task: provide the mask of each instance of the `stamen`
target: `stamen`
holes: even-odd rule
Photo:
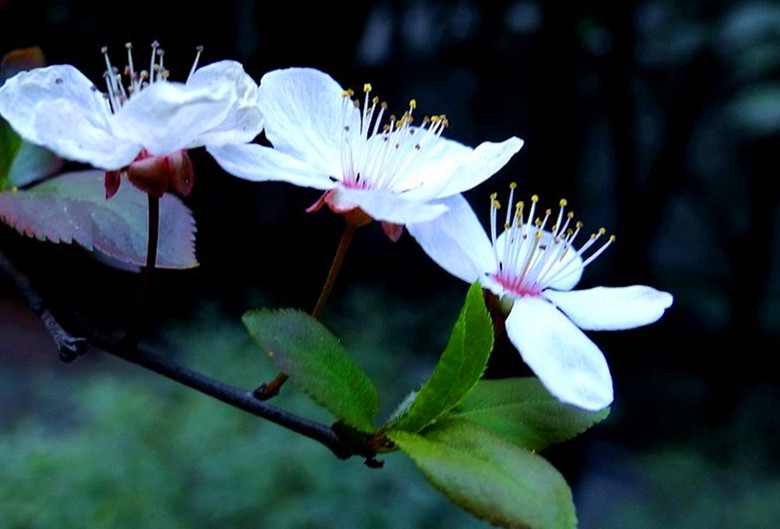
[[[188,82],[196,70],[199,62],[199,60],[204,48],[201,44],[196,47],[196,55],[194,61],[187,78],[187,82]]]
[[[150,76],[150,83],[153,83],[155,80],[155,73],[158,68],[156,64],[157,50],[159,46],[159,41],[154,40],[151,45],[152,49],[149,72]]]
[[[566,212],[567,200],[561,198],[555,222],[549,230],[545,229],[553,214],[552,209],[546,209],[543,217],[534,217],[539,198],[536,194],[531,196],[531,207],[527,217],[524,216],[524,204],[521,200],[515,205],[514,222],[508,211],[505,219],[504,230],[500,238],[497,234],[497,211],[500,207],[495,193],[491,195],[490,234],[497,271],[492,277],[510,291],[519,296],[538,295],[545,289],[589,265],[603,253],[616,239],[611,235],[608,240],[586,258],[582,257],[606,233],[606,229],[600,227],[577,251],[569,251],[583,226],[581,222],[574,222],[574,212]],[[512,183],[510,187],[510,204],[513,199],[516,184]],[[499,238],[503,247],[499,255],[498,243]]]

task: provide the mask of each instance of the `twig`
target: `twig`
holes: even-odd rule
[[[375,467],[381,463],[375,459],[376,453],[369,447],[360,443],[348,443],[329,426],[304,418],[257,399],[252,393],[229,385],[171,361],[169,357],[177,355],[174,351],[168,351],[165,356],[160,356],[126,341],[113,339],[98,332],[84,332],[85,337],[76,336],[65,330],[50,312],[26,275],[20,272],[0,250],[0,271],[10,277],[25,297],[31,309],[40,318],[58,346],[63,361],[71,361],[84,352],[91,346],[135,364],[217,399],[225,403],[267,420],[316,441],[330,449],[338,458],[345,459],[354,456],[364,457],[368,466]]]
[[[346,255],[355,233],[361,225],[346,219],[346,223],[329,271],[314,308],[311,313],[313,317],[319,319],[329,298],[344,261]],[[267,400],[277,395],[288,378],[286,373],[280,372],[269,382],[262,384],[252,392],[254,397],[261,400]]]

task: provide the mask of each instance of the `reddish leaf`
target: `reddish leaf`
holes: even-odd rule
[[[111,200],[105,200],[104,171],[83,171],[62,174],[24,191],[0,193],[0,218],[21,233],[42,240],[67,243],[76,242],[106,262],[119,261],[128,265],[120,268],[132,268],[145,265],[148,226],[147,195],[131,185],[123,185]],[[166,193],[160,200],[160,227],[157,266],[161,268],[185,269],[197,266],[194,244],[195,222],[189,209],[177,197]]]

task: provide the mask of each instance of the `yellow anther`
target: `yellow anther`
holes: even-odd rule
[[[495,201],[498,195],[498,194],[494,192],[490,196],[491,201]]]
[[[341,95],[342,95],[343,99],[344,98],[350,97],[350,91],[348,90],[343,90]]]
[[[380,105],[383,110],[387,110],[388,106],[387,102],[385,102],[383,101]]]
[[[536,218],[534,222],[535,226],[539,227],[540,225],[541,227],[542,222],[540,218]]]
[[[552,214],[552,210],[551,209],[547,209],[545,212],[545,213],[546,216],[550,216]]]
[[[577,229],[581,229],[584,225],[581,221],[578,221],[575,226]]]
[[[535,234],[536,240],[538,241],[542,236],[542,231],[536,231]]]
[[[602,228],[599,228],[598,233],[600,235],[604,235],[606,233],[606,229],[604,227],[600,227]]]
[[[511,189],[515,189],[517,187],[517,183],[516,182],[512,182],[509,184],[509,188]]]
[[[566,199],[564,198],[562,198],[559,203],[560,208],[561,207],[563,207],[567,206],[568,203]]]
[[[615,235],[611,235],[609,239],[610,242],[614,242],[616,240],[616,236]]]
[[[435,123],[439,122],[440,121],[440,117],[436,115],[430,117],[430,122]]]
[[[495,200],[492,201],[492,206],[496,209],[500,209],[501,207],[501,205],[499,201]]]
[[[372,104],[376,105],[377,104],[379,103],[379,99],[376,95],[372,100]]]
[[[574,218],[574,214],[571,210],[570,212],[568,212],[567,217],[568,219],[572,219]]]
[[[533,203],[537,203],[539,199],[538,195],[534,194],[533,196],[532,194],[531,200]]]
[[[410,109],[416,109],[417,104],[415,99],[411,99],[409,102],[409,105]]]
[[[363,87],[364,94],[365,93],[370,93],[372,90],[372,85],[369,83],[365,83]]]
[[[18,186],[12,186],[11,190],[14,194],[18,193],[19,189]]]

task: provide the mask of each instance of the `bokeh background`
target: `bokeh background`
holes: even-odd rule
[[[187,76],[196,45],[205,45],[204,61],[238,59],[257,80],[267,71],[286,66],[312,66],[328,72],[346,88],[368,83],[399,112],[415,97],[421,114],[448,114],[447,136],[471,145],[518,135],[527,143],[501,173],[465,194],[485,221],[489,194],[517,181],[521,194],[539,193],[551,206],[564,196],[588,227],[606,226],[619,241],[588,269],[580,286],[648,284],[674,293],[676,303],[658,325],[619,333],[592,333],[609,360],[617,395],[610,418],[580,438],[545,453],[571,482],[582,528],[775,528],[780,521],[780,377],[772,366],[780,346],[780,268],[778,198],[780,151],[780,3],[767,1],[584,1],[571,5],[530,0],[488,2],[408,0],[341,3],[228,0],[200,4],[138,0],[130,3],[0,0],[0,54],[21,46],[41,46],[49,63],[72,63],[96,81],[102,73],[101,45],[110,47],[119,63],[127,40],[140,49],[156,38],[162,43],[173,78]],[[399,455],[388,456],[384,470],[369,470],[357,460],[338,461],[320,446],[97,352],[68,365],[60,364],[51,341],[4,276],[0,279],[0,528],[249,527],[478,527],[482,525],[447,502]],[[199,269],[156,276],[148,343],[179,349],[180,360],[249,389],[275,372],[244,334],[237,319],[244,310],[261,306],[312,306],[340,234],[341,220],[328,212],[303,213],[319,194],[285,184],[253,184],[225,175],[204,152],[193,152],[197,183],[187,202],[197,217]],[[435,266],[407,235],[392,245],[374,224],[359,231],[324,318],[380,386],[385,412],[425,378],[443,345],[467,287]],[[108,329],[120,328],[131,316],[137,277],[101,266],[80,250],[26,239],[2,225],[0,246],[33,280],[53,307],[73,309]],[[491,360],[490,376],[523,374],[516,352],[502,341]],[[329,417],[287,388],[278,403],[327,422]]]

